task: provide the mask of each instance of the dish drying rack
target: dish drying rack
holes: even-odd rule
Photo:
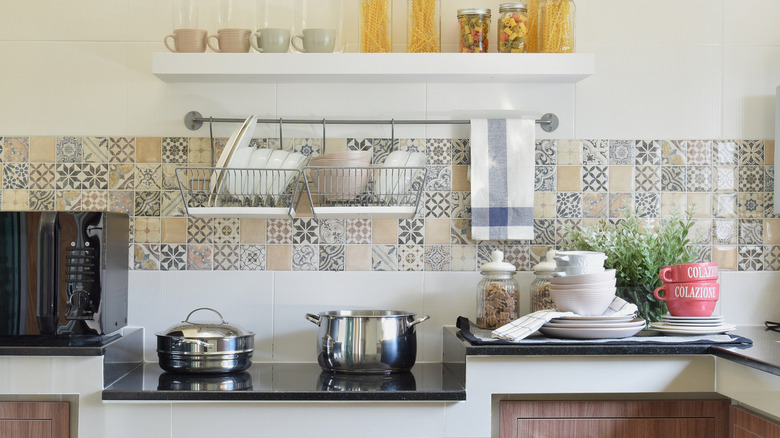
[[[305,166],[301,169],[215,168],[213,123],[242,123],[245,119],[204,117],[195,110],[185,114],[185,126],[191,130],[198,130],[205,121],[209,123],[211,146],[211,167],[178,167],[175,172],[187,214],[194,217],[231,217],[294,218],[305,191],[315,218],[412,218],[418,213],[427,175],[427,167],[387,167],[379,165],[351,167]],[[257,119],[257,123],[279,124],[279,148],[283,145],[283,124],[322,124],[322,153],[325,154],[326,124],[391,124],[391,145],[395,143],[395,124],[469,124],[471,120],[308,120],[307,119]],[[551,132],[558,128],[558,117],[548,112],[535,122],[545,131]]]

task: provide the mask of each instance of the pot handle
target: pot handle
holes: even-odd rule
[[[186,318],[183,322],[188,323],[190,323],[189,319],[191,315],[198,311],[203,310],[209,310],[215,313],[219,316],[220,319],[222,324],[227,324],[220,312],[212,308],[204,307],[200,307],[202,308],[197,308],[190,312]]]
[[[409,327],[412,327],[429,319],[431,317],[428,315],[426,315],[422,317],[414,320],[410,323],[409,322]]]
[[[306,315],[306,319],[311,322],[319,326],[321,322],[321,317],[318,315],[307,313]]]

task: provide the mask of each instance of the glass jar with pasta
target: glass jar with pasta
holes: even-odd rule
[[[407,52],[412,53],[437,53],[441,51],[440,34],[440,0],[408,0],[407,41]]]
[[[494,329],[502,326],[518,318],[519,306],[519,295],[518,284],[514,278],[515,272],[515,266],[503,260],[503,252],[497,250],[492,252],[492,261],[482,265],[481,270],[483,277],[478,286],[476,326],[483,329]]]
[[[367,53],[387,53],[392,52],[392,4],[391,0],[360,0],[360,52]]]
[[[573,0],[541,0],[539,4],[538,31],[538,43],[539,51],[545,53],[571,53],[575,51],[575,5]]]
[[[459,51],[462,53],[483,53],[488,51],[489,45],[489,34],[491,18],[491,10],[486,8],[470,8],[468,9],[459,9],[458,14],[459,30],[460,34],[459,43]]]
[[[528,12],[526,3],[522,2],[501,3],[499,11],[497,41],[499,53],[522,53],[526,52],[526,39],[529,32],[528,23]]]

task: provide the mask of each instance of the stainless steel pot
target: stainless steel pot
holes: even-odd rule
[[[225,373],[243,371],[250,367],[254,344],[254,333],[246,331],[236,326],[228,324],[219,312],[210,308],[199,308],[192,311],[182,323],[170,327],[163,333],[157,333],[157,351],[161,368],[168,372],[179,373]],[[209,310],[217,314],[222,322],[216,323],[197,323],[189,321],[192,314],[201,310]]]
[[[386,374],[410,370],[415,363],[417,348],[415,325],[429,319],[428,315],[415,319],[415,313],[387,310],[344,310],[323,312],[316,315],[307,313],[306,318],[311,322],[319,326],[317,344],[318,362],[321,368],[326,371],[349,373],[381,373]]]

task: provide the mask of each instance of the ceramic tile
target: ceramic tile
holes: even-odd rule
[[[117,162],[122,163],[127,163],[134,162],[135,158],[135,138],[131,137],[110,137],[108,146],[109,148],[109,161],[113,163]]]
[[[451,166],[439,166],[434,165],[430,166],[427,166],[427,170],[425,186],[425,191],[450,191],[452,187],[452,171]]]
[[[406,244],[421,245],[424,243],[425,230],[424,229],[425,220],[415,219],[398,220],[398,239],[397,244],[402,245]]]
[[[288,219],[270,219],[266,221],[267,225],[266,233],[267,239],[267,243],[272,244],[292,244],[293,240],[293,232],[292,220]]]
[[[774,192],[774,166],[765,166],[764,171],[765,169],[765,180],[764,187],[763,191],[768,192]]]
[[[292,264],[292,245],[267,245],[266,248],[267,257],[266,262],[266,269],[270,271],[290,271]]]
[[[399,140],[398,149],[403,151],[416,152],[426,152],[425,144],[423,139],[405,138],[400,138]]]
[[[15,189],[11,190],[2,190],[2,209],[8,211],[17,211],[26,210],[29,205],[29,190]],[[75,209],[81,209],[79,204]]]
[[[713,150],[712,141],[706,140],[691,140],[687,142],[687,154],[686,161],[688,165],[710,165],[712,162]]]
[[[394,219],[374,219],[372,222],[372,244],[397,244],[398,220]]]
[[[718,263],[720,270],[738,270],[738,263],[737,261],[738,257],[737,246],[731,246],[719,245],[717,246],[713,246],[712,251],[712,261]]]
[[[563,247],[568,242],[569,242],[572,230],[582,229],[582,219],[576,218],[569,218],[565,219],[555,219],[555,235],[554,246],[559,247]]]
[[[553,192],[549,193],[535,193],[534,200],[534,218],[551,218],[555,217],[556,211],[555,207],[556,199],[556,194]]]
[[[606,140],[582,140],[581,144],[582,150],[582,165],[600,165],[604,166],[609,164],[609,142]]]
[[[738,215],[742,218],[763,218],[765,215],[764,211],[765,211],[764,193],[740,193],[737,195],[738,209]]]
[[[484,264],[492,261],[492,253],[495,251],[500,251],[504,252],[505,248],[504,243],[500,242],[486,241],[482,241],[477,246],[477,269],[479,270]]]
[[[58,190],[81,190],[84,188],[83,179],[83,171],[81,163],[66,163],[64,164],[57,164],[55,168],[56,177],[55,184],[55,188]]]
[[[764,158],[765,152],[764,141],[760,140],[743,140],[738,143],[738,159],[740,165],[764,165]]]
[[[425,151],[428,157],[428,165],[452,165],[452,141],[449,139],[427,139],[425,143]]]
[[[557,174],[557,192],[566,191],[577,192],[582,190],[583,176],[582,178],[583,166],[557,166],[556,172]]]
[[[346,245],[345,262],[345,271],[372,271],[372,249],[371,245]]]
[[[737,191],[737,166],[718,166],[713,168],[713,190],[720,192],[732,192]]]
[[[380,244],[374,244],[372,247],[372,271],[398,271],[398,249],[396,245]]]
[[[187,163],[188,151],[188,139],[184,137],[163,137],[161,140],[161,163]]]
[[[397,150],[398,139],[395,140],[395,144],[391,143],[390,139],[374,139],[373,144],[373,156],[372,160],[374,165],[383,164],[388,156],[392,151]]]
[[[186,243],[187,239],[187,218],[162,218],[160,221],[161,229],[160,231],[161,243]]]
[[[712,166],[688,166],[687,171],[687,190],[690,192],[709,192],[713,190]]]
[[[29,162],[46,162],[53,163],[56,159],[56,137],[30,137],[29,156]]]
[[[763,243],[763,224],[761,220],[753,219],[755,220],[740,220],[739,225],[739,244],[759,245]]]
[[[240,239],[241,243],[252,244],[261,244],[266,242],[266,220],[259,218],[241,218],[239,227],[240,233]]]
[[[752,166],[746,165],[738,167],[738,191],[743,192],[760,192],[764,190],[765,184],[764,166]]]
[[[712,261],[712,247],[709,245],[693,245],[693,257],[691,261],[693,263],[708,263]]]
[[[213,226],[214,219],[208,218],[195,218],[191,217],[188,218],[187,233],[187,243],[192,244],[199,244],[212,243],[214,231],[213,232],[214,224]]]
[[[160,245],[160,264],[159,269],[162,271],[179,271],[187,269],[187,247],[183,244],[169,244],[165,243]]]
[[[685,211],[689,207],[688,198],[686,193],[661,193],[661,217],[668,217]]]
[[[161,168],[162,180],[161,185],[163,190],[180,190],[177,177],[176,176],[176,168],[182,164],[162,164]],[[183,183],[184,187],[187,187],[186,180]]]
[[[165,217],[181,217],[186,216],[186,211],[183,200],[180,194],[181,192],[168,190],[161,192],[161,205],[160,216]]]
[[[55,161],[61,163],[80,163],[83,159],[82,137],[57,137],[55,148]]]
[[[321,244],[338,244],[343,245],[346,241],[346,230],[345,219],[327,219],[319,221],[319,238]]]
[[[446,218],[444,219],[425,219],[424,224],[424,242],[428,244],[450,244],[450,219]]]
[[[633,165],[635,161],[635,153],[634,142],[630,140],[612,140],[608,142],[609,152],[609,165]]]
[[[780,214],[774,214],[774,193],[770,192],[766,192],[768,193],[764,193],[764,213],[765,217],[770,218],[780,218]]]
[[[213,231],[214,235],[213,242],[216,244],[238,244],[240,241],[240,231],[239,226],[240,224],[239,219],[231,218],[215,218],[213,221]]]
[[[582,217],[582,194],[574,192],[558,192],[556,195],[556,213],[557,217],[570,218],[575,218]]]
[[[215,244],[213,247],[213,270],[228,271],[239,270],[239,260],[240,256],[239,245],[229,244]]]
[[[556,190],[556,166],[537,165],[535,168],[534,188],[535,192],[552,192]]]
[[[540,166],[549,165],[553,166],[557,164],[556,140],[548,139],[543,139],[541,140],[537,140],[535,144],[535,162],[536,166]]]
[[[161,193],[158,191],[137,191],[135,194],[135,214],[138,216],[160,216],[161,204]]]
[[[578,140],[556,140],[557,152],[557,165],[580,165],[583,163],[582,158],[582,143]]]
[[[2,154],[0,154],[0,161],[7,163],[12,162],[26,162],[30,161],[29,157],[30,147],[30,137],[3,137],[1,146]]]
[[[471,223],[470,219],[452,219],[450,223],[450,243],[454,245],[460,245],[475,244],[471,238]]]
[[[82,209],[89,211],[103,211],[108,210],[109,205],[108,192],[104,190],[83,190],[81,195],[82,201]]]
[[[292,245],[292,271],[317,271],[319,266],[319,251],[317,245]]]
[[[294,244],[319,244],[319,225],[316,219],[310,218],[293,218],[293,225],[294,230],[293,241]]]
[[[758,271],[763,270],[763,247],[756,245],[740,245],[738,248],[738,270],[743,271]]]
[[[136,190],[162,190],[162,168],[160,164],[137,164],[134,169],[134,181]]]
[[[243,271],[262,271],[266,269],[266,246],[261,244],[240,244],[240,252],[239,269]]]
[[[30,167],[29,163],[12,162],[3,163],[2,170],[2,189],[27,189],[30,185]]]
[[[736,220],[726,219],[713,219],[712,240],[714,244],[721,245],[736,244],[738,241],[738,228]]]
[[[425,194],[425,209],[424,216],[427,218],[449,218],[451,207],[451,192],[429,192]]]
[[[554,245],[556,237],[555,219],[534,219],[534,236],[533,245]]]
[[[452,166],[452,191],[471,191],[471,183],[468,176],[469,166]]]
[[[674,165],[685,165],[687,157],[687,141],[667,140],[663,140],[661,143],[661,164],[665,166]]]
[[[108,187],[112,190],[133,190],[135,187],[135,166],[131,163],[127,163],[125,164],[109,164],[108,171]]]
[[[641,166],[636,166],[634,174],[634,190],[637,192],[645,191],[646,192],[659,192],[661,187],[660,182],[660,166],[655,166],[643,165]]]
[[[321,154],[321,139],[317,138],[301,138],[293,140],[293,146],[292,150],[307,156],[317,155]]]
[[[738,165],[739,159],[737,144],[735,141],[723,140],[718,140],[713,142],[713,164],[718,165]]]
[[[398,271],[424,271],[424,245],[406,244],[398,245]]]
[[[62,211],[68,210],[69,211],[74,211],[81,210],[81,190],[57,190],[55,193],[55,209]]]
[[[768,140],[770,139],[764,141],[764,164],[768,166],[774,166],[775,162],[775,140]]]
[[[109,207],[110,211],[125,213],[131,216],[135,215],[134,193],[131,191],[109,191],[108,194]]]
[[[708,218],[709,219],[695,219],[692,227],[688,236],[690,241],[695,244],[712,244],[712,240],[713,220]]]
[[[55,210],[55,192],[52,190],[29,190],[29,210],[36,211],[48,211]]]
[[[639,192],[634,194],[635,208],[637,216],[644,218],[657,218],[661,217],[661,207],[660,194],[658,193]]]
[[[698,218],[710,218],[712,209],[712,195],[709,193],[687,193],[687,199],[688,205],[692,207],[694,211],[693,217]]]
[[[531,270],[533,265],[530,254],[530,246],[523,244],[508,244],[505,247],[505,261],[515,266],[518,271],[527,271]]]
[[[780,219],[764,219],[764,229],[763,233],[764,237],[764,243],[769,244],[780,244]]]
[[[633,193],[609,193],[609,218],[624,217],[626,209],[633,209]]]
[[[764,262],[763,269],[770,271],[780,271],[780,245],[767,245],[763,247],[764,258]]]
[[[134,269],[139,270],[159,270],[160,252],[160,248],[159,244],[135,244],[133,247],[133,251]]]
[[[644,166],[649,165],[656,166],[661,164],[661,140],[638,140],[634,142],[635,152],[635,165],[640,166]]]
[[[83,189],[100,190],[107,191],[109,187],[108,182],[108,165],[104,163],[85,163],[82,165],[83,179]]]
[[[109,159],[109,139],[106,137],[82,137],[83,157],[84,162],[103,163],[107,163]]]
[[[162,163],[162,139],[158,137],[137,137],[135,140],[135,163]]]
[[[209,244],[187,244],[187,270],[212,270],[213,262],[213,247]]]
[[[452,139],[453,153],[453,165],[470,165],[470,139]]]
[[[346,245],[319,245],[319,271],[345,271],[346,267]]]
[[[582,197],[583,199],[583,217],[590,218],[606,218],[608,214],[607,205],[608,193],[583,193]]]
[[[684,192],[686,188],[686,168],[683,166],[677,166],[661,165],[661,190],[665,192]]]
[[[372,241],[372,223],[371,219],[346,219],[346,227],[345,231],[347,244],[370,244]]]
[[[450,245],[425,245],[424,250],[424,271],[451,271],[451,249]]]
[[[372,139],[368,138],[364,138],[360,139],[356,138],[347,138],[346,146],[347,150],[360,151],[372,151],[373,143]],[[328,150],[331,151],[330,147]]]
[[[473,245],[451,245],[450,249],[451,255],[451,271],[474,271],[476,268],[476,253],[477,247]]]
[[[608,174],[608,191],[632,191],[634,187],[633,185],[634,179],[634,167],[629,165],[614,165],[609,167]]]

